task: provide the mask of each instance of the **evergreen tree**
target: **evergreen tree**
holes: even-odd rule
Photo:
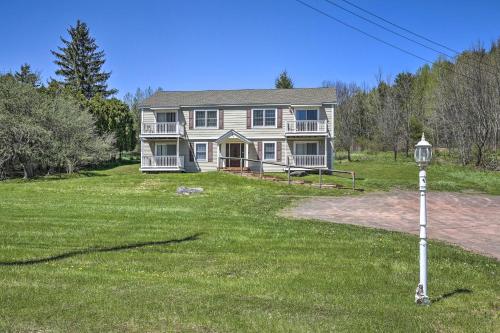
[[[275,87],[278,89],[290,89],[294,87],[292,79],[289,76],[286,70],[282,71],[279,76],[276,80],[275,83]]]
[[[39,74],[31,71],[31,68],[29,64],[25,63],[25,64],[21,65],[20,70],[15,72],[14,77],[19,81],[24,83],[29,84],[36,88],[40,87],[40,78]]]
[[[67,31],[70,37],[70,41],[60,37],[64,47],[57,47],[60,52],[54,51],[50,51],[57,59],[53,62],[60,67],[55,73],[64,78],[63,85],[69,87],[76,93],[82,94],[85,98],[89,99],[98,94],[105,97],[111,96],[118,91],[115,89],[108,90],[107,81],[112,73],[102,71],[102,67],[105,62],[105,55],[103,50],[98,51],[98,47],[94,39],[90,35],[89,29],[85,23],[78,20],[75,27],[70,27]]]

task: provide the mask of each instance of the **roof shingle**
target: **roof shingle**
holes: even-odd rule
[[[293,89],[254,89],[232,90],[216,90],[194,91],[161,91],[156,93],[142,102],[139,106],[156,108],[163,107],[184,107],[215,106],[222,105],[226,106],[235,105],[273,105],[277,104],[296,105],[316,105],[336,103],[336,93],[334,88],[295,88]]]

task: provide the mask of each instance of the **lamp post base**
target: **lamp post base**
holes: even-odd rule
[[[428,296],[424,294],[423,289],[423,285],[421,284],[419,284],[416,290],[415,299],[415,303],[418,305],[429,305],[431,304],[430,300]]]

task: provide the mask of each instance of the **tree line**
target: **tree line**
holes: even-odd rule
[[[389,78],[383,79],[381,72],[377,76],[377,83],[375,87],[369,88],[352,83],[324,81],[323,87],[336,87],[338,104],[335,121],[336,131],[336,147],[347,151],[347,157],[351,161],[351,152],[354,148],[373,150],[392,150],[395,160],[401,151],[408,157],[423,131],[436,149],[447,152],[462,165],[472,164],[476,166],[493,169],[498,168],[498,150],[500,122],[500,39],[488,49],[477,47],[463,52],[452,61],[439,59],[432,64],[423,66],[414,73],[404,72],[397,74],[393,81]]]
[[[26,179],[42,174],[64,172],[70,173],[83,166],[113,159],[117,154],[121,159],[121,153],[135,148],[137,141],[136,117],[130,109],[129,105],[112,96],[116,94],[117,90],[108,88],[107,82],[111,74],[103,70],[105,59],[104,51],[100,50],[85,23],[78,20],[75,26],[67,30],[68,38],[61,37],[62,46],[51,52],[55,58],[54,62],[58,67],[55,73],[62,80],[50,79],[46,84],[42,84],[39,74],[32,71],[29,64],[23,64],[17,72],[0,75],[0,178],[15,176],[21,172]]]

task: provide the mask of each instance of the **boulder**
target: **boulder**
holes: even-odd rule
[[[204,189],[200,187],[190,188],[182,186],[180,187],[178,187],[176,193],[180,195],[189,195],[197,193],[200,193],[204,191]]]

